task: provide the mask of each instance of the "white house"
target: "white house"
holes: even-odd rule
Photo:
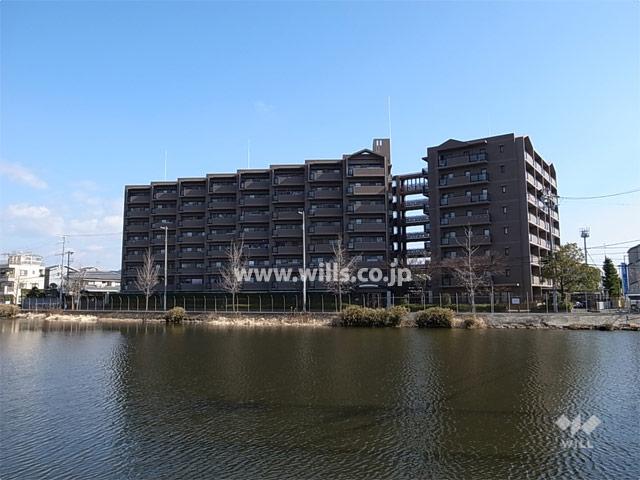
[[[22,252],[16,252],[8,254],[4,254],[5,258],[4,262],[0,263],[0,292],[4,303],[20,303],[22,298],[22,291],[36,287],[40,289],[44,289],[44,278],[45,270],[42,264],[43,256]]]

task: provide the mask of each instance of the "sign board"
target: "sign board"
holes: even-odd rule
[[[511,303],[514,305],[519,305],[520,303],[520,298],[518,297],[512,297],[511,299]]]

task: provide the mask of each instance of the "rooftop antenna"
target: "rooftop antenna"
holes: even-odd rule
[[[164,152],[164,181],[167,181],[167,149],[165,149]]]
[[[388,96],[388,106],[387,104],[388,110],[388,134],[390,140],[391,138],[391,98],[392,97]]]

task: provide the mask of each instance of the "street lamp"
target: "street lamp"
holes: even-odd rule
[[[303,312],[306,312],[306,237],[305,214],[304,209],[298,211],[298,213],[302,215],[302,263],[303,273],[302,277],[303,285],[303,306],[302,308]]]
[[[167,309],[167,284],[168,270],[167,272],[168,264],[168,226],[160,226],[165,231],[164,254],[164,287],[163,304],[163,308],[165,312]]]

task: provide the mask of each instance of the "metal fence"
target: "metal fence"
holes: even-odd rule
[[[235,299],[235,308],[231,294],[173,294],[167,294],[167,309],[181,307],[190,312],[222,312],[283,313],[299,312],[303,310],[302,294],[292,293],[239,293]],[[111,294],[107,296],[82,296],[74,305],[69,297],[61,303],[59,298],[48,297],[40,298],[25,298],[22,303],[22,308],[29,311],[66,310],[92,311],[141,312],[164,312],[163,295],[157,294],[150,296],[147,309],[145,296],[138,294]],[[350,293],[342,296],[342,306],[357,305],[376,308],[402,305],[408,307],[412,312],[435,306],[450,308],[459,313],[470,312],[472,309],[469,297],[464,294],[411,294],[387,297],[385,293]],[[503,292],[492,295],[484,294],[475,296],[476,312],[529,312],[552,313],[554,309],[550,293],[541,299],[531,300],[526,295],[522,298]],[[558,308],[559,312],[580,311],[598,311],[604,308],[611,308],[610,302],[603,302],[597,294],[590,295],[574,296],[572,302],[562,302],[558,297]],[[337,296],[329,293],[314,293],[307,294],[307,311],[332,313],[338,311],[340,303]]]

